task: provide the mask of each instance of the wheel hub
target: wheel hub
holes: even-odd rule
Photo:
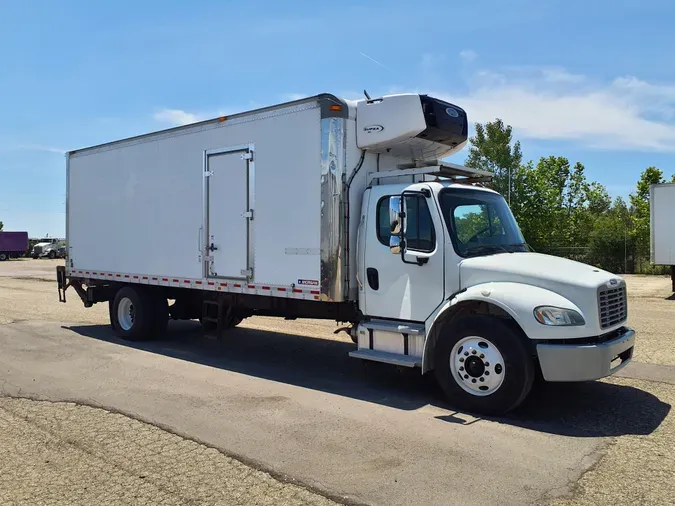
[[[135,318],[135,309],[132,301],[126,297],[119,301],[118,310],[118,322],[123,331],[129,331],[133,326]]]
[[[484,362],[480,359],[472,355],[465,363],[465,368],[470,377],[477,378],[482,377],[486,368]]]
[[[503,357],[500,351],[490,340],[477,336],[470,336],[462,339],[454,345],[450,358],[450,366],[453,377],[460,387],[472,395],[483,396],[492,394],[498,390],[503,383],[506,371]]]

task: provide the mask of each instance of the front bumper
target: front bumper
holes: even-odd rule
[[[619,335],[608,341],[597,344],[537,344],[536,349],[544,380],[552,382],[570,382],[596,380],[613,374],[626,365],[632,360],[635,341],[635,331],[626,327]]]

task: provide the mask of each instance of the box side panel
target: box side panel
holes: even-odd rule
[[[675,265],[675,184],[666,184],[652,186],[651,207],[651,213],[652,221],[651,225],[652,245],[652,258],[654,264],[661,265]]]
[[[28,247],[28,236],[27,232],[0,232],[0,252],[25,252]]]
[[[299,280],[320,281],[320,237],[321,199],[320,195],[321,153],[320,109],[316,108],[289,115],[271,118],[255,127],[255,178],[253,234],[254,279],[258,283],[285,285],[298,284]]]
[[[202,279],[203,265],[200,255],[200,234],[203,223],[203,171],[204,151],[254,143],[255,168],[253,209],[254,281],[283,285],[297,284],[298,279],[319,280],[320,216],[320,112],[316,105],[306,104],[289,110],[275,111],[269,115],[226,121],[211,128],[182,131],[175,135],[152,138],[74,154],[69,160],[68,236],[73,269],[139,273],[157,276],[171,276]],[[243,236],[232,241],[247,241]]]

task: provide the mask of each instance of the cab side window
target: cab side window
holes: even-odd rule
[[[407,214],[406,221],[407,225],[406,230],[407,249],[423,252],[432,252],[435,247],[436,238],[432,219],[426,199],[422,196],[418,195],[410,195],[405,197]],[[385,246],[389,246],[390,233],[389,214],[389,196],[385,196],[379,200],[377,208],[377,235],[380,242]]]
[[[435,233],[432,219],[426,198],[419,195],[405,196],[406,212],[406,229],[405,234],[407,249],[423,252],[432,252],[435,248]]]

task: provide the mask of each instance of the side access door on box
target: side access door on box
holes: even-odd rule
[[[204,223],[203,227],[206,232],[206,241],[203,242],[206,277],[212,278],[248,280],[253,279],[252,231],[254,187],[254,145],[245,145],[227,148],[204,151]]]

